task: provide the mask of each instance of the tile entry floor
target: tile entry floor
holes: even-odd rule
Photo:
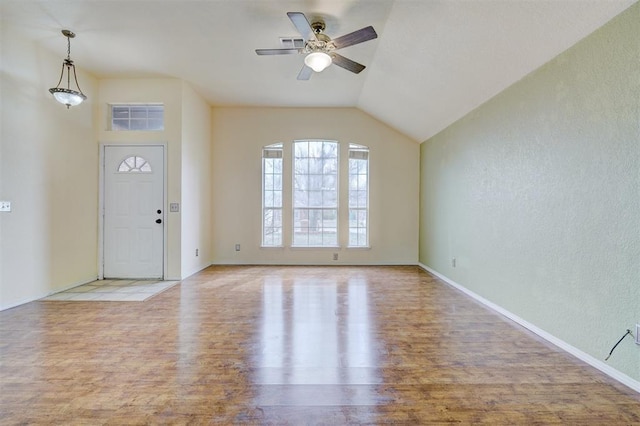
[[[170,288],[180,281],[135,280],[98,280],[48,296],[41,300],[51,301],[144,301]]]

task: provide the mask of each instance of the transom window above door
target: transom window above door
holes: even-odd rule
[[[160,104],[112,104],[110,107],[111,118],[110,122],[111,126],[110,130],[115,131],[160,131],[164,130],[164,105]]]

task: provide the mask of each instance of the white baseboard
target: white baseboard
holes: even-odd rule
[[[54,290],[35,298],[31,298],[27,299],[5,306],[0,306],[0,311],[2,311],[16,307],[27,303],[45,298],[57,293],[63,292],[82,285],[95,281],[97,277],[77,282],[64,287],[63,288]]]
[[[66,291],[95,281],[99,279],[96,277],[94,277],[87,280],[79,281],[69,285],[63,288],[59,289],[53,291],[48,293],[45,297],[51,296],[51,295]],[[40,299],[35,299],[38,300]]]
[[[0,312],[14,308],[39,299],[23,299],[23,300],[6,305],[1,305],[0,308]],[[42,296],[45,297],[47,296]]]
[[[640,382],[632,378],[588,354],[532,324],[509,311],[473,292],[422,263],[417,263],[421,268],[436,276],[449,285],[457,289],[491,309],[515,322],[556,346],[588,364],[635,391],[640,393]]]

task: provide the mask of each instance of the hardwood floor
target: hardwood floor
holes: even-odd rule
[[[209,268],[145,302],[80,302],[36,301],[0,313],[0,424],[381,424],[485,423],[490,424],[640,424],[640,395],[491,311],[417,267],[242,267],[220,266]]]

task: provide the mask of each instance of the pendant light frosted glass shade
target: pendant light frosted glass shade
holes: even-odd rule
[[[321,52],[312,52],[306,56],[304,61],[307,66],[311,68],[316,72],[321,72],[330,65],[331,65],[332,61],[331,57],[327,53]]]
[[[52,88],[48,90],[54,97],[57,101],[69,107],[78,105],[87,99],[86,95],[80,92],[69,89],[61,88]]]
[[[67,106],[67,108],[78,105],[88,98],[83,94],[79,86],[77,79],[75,66],[70,57],[70,39],[75,37],[74,33],[68,30],[62,30],[62,34],[67,38],[67,58],[63,61],[60,78],[56,87],[49,89],[49,91],[57,101]],[[64,78],[65,72],[66,70],[66,75],[67,87],[59,87]],[[73,80],[75,83],[77,90],[71,89],[71,73],[73,73]]]

